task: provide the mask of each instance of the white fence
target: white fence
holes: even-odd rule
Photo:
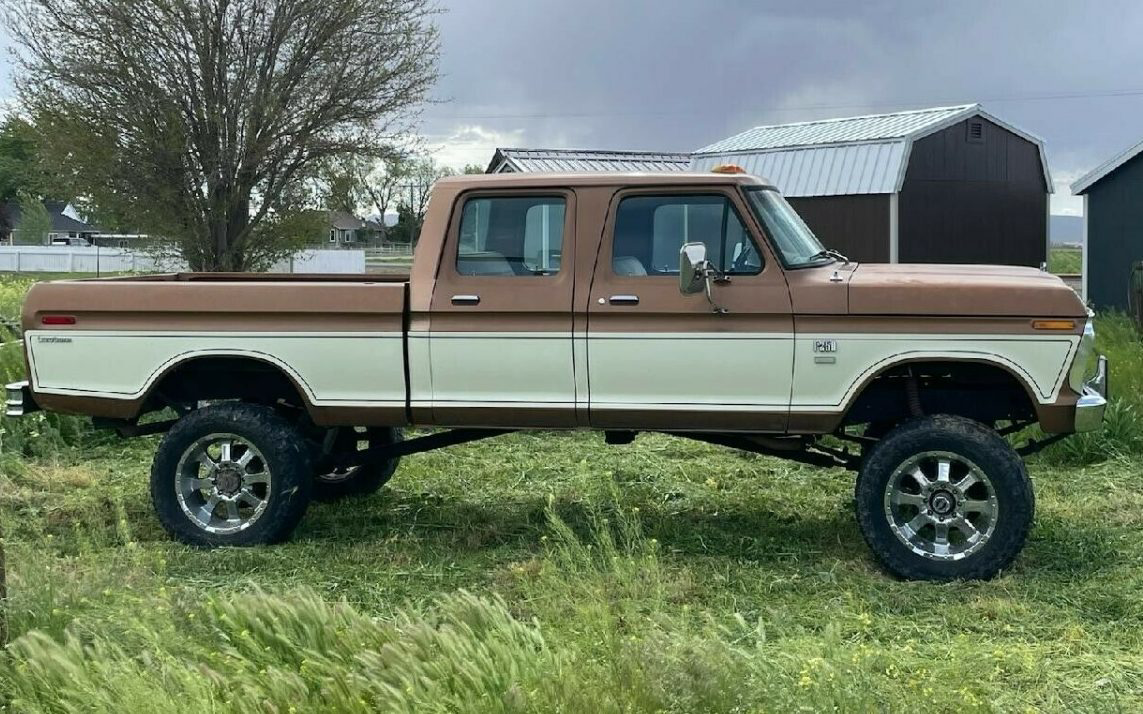
[[[367,257],[382,256],[410,256],[414,253],[411,245],[406,243],[385,243],[378,246],[366,249]]]
[[[66,246],[52,247],[28,246],[0,246],[0,272],[35,273],[89,273],[93,274],[175,272],[184,271],[188,268],[181,259],[159,257],[143,252],[126,249]],[[269,272],[291,273],[366,273],[364,250],[304,250],[277,264]]]

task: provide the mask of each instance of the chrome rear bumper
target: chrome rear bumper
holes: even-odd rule
[[[1074,422],[1074,432],[1086,432],[1098,430],[1102,425],[1107,404],[1108,388],[1108,359],[1104,356],[1099,356],[1096,374],[1084,384],[1082,393],[1077,401]]]
[[[6,388],[6,403],[5,415],[9,417],[18,417],[38,411],[39,408],[31,397],[30,385],[28,381],[8,384]]]

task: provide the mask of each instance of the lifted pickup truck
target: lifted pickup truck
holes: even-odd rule
[[[1062,280],[1034,269],[1015,267],[856,264],[823,247],[777,191],[763,180],[729,170],[723,173],[463,176],[435,185],[410,276],[311,276],[188,274],[47,283],[31,289],[22,315],[30,382],[9,386],[9,415],[40,409],[86,415],[126,436],[165,432],[150,476],[154,506],[169,533],[193,545],[241,545],[279,541],[291,534],[312,497],[327,499],[375,490],[390,478],[401,456],[523,429],[605,430],[609,443],[628,443],[639,431],[659,431],[819,465],[857,470],[856,511],[866,540],[885,567],[903,577],[927,579],[990,577],[1015,559],[1032,524],[1034,497],[1021,456],[1065,434],[1099,428],[1105,407],[1106,361],[1095,354],[1091,314]],[[1037,422],[1051,437],[1012,448],[1006,438]],[[445,428],[402,441],[408,425]]]

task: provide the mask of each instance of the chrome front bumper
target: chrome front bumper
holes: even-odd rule
[[[1082,393],[1077,401],[1074,422],[1074,432],[1086,432],[1098,430],[1102,425],[1107,404],[1108,390],[1108,359],[1104,356],[1099,356],[1096,374],[1084,384]]]
[[[5,414],[9,417],[19,417],[39,410],[39,408],[31,397],[30,385],[28,381],[7,384],[6,391],[7,396]]]

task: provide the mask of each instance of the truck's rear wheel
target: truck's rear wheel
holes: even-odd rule
[[[270,408],[235,402],[216,405],[193,411],[175,424],[161,442],[152,466],[151,489],[153,503],[162,525],[174,537],[189,544],[203,546],[242,546],[280,542],[288,537],[305,513],[312,486],[312,468],[306,444],[297,430]]]
[[[1034,517],[1034,499],[1031,484],[1019,455],[992,430],[975,421],[953,416],[932,416],[912,420],[890,431],[868,452],[856,485],[857,516],[864,536],[876,556],[890,572],[908,579],[939,580],[990,578],[1011,564],[1022,548]]]
[[[384,486],[393,476],[400,463],[400,456],[383,462],[357,467],[335,469],[315,475],[313,495],[314,499],[323,502],[332,502],[348,497],[372,494]],[[336,436],[335,451],[350,452],[403,441],[403,434],[400,429],[383,427],[345,428],[340,430]]]

